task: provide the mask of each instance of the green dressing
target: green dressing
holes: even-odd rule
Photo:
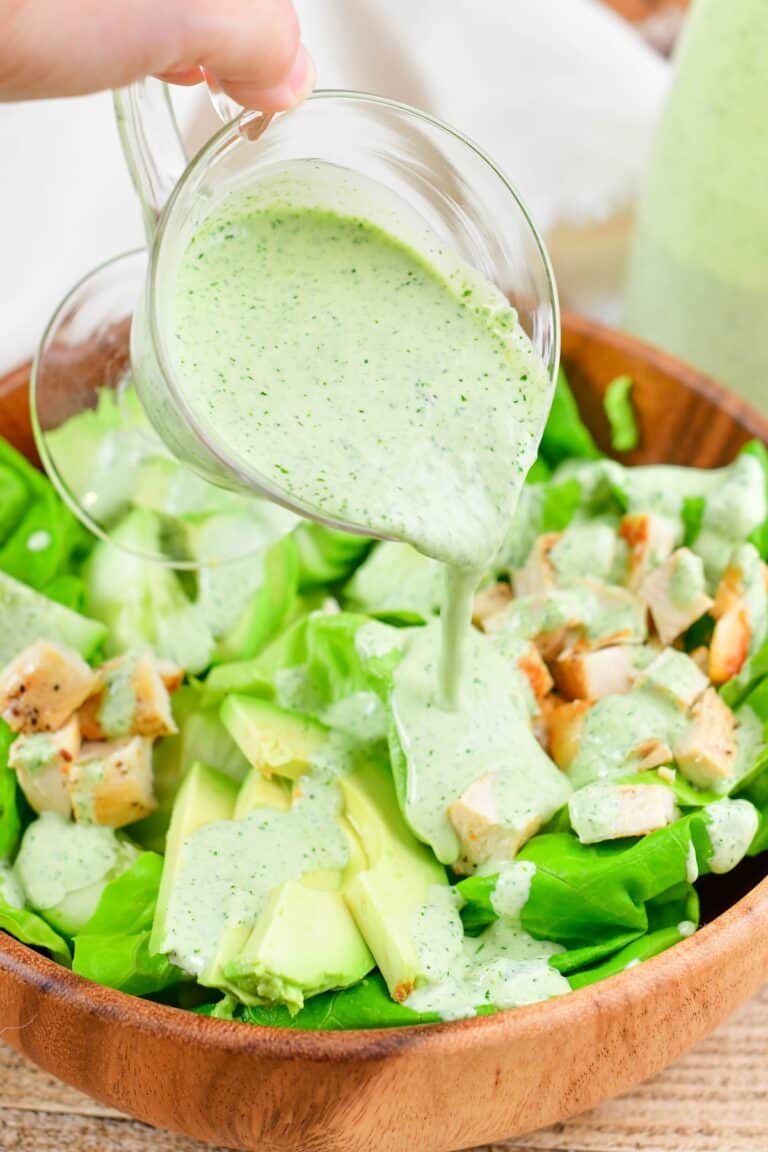
[[[279,883],[300,878],[304,873],[318,869],[342,869],[348,860],[348,845],[338,818],[342,807],[337,786],[308,774],[301,779],[301,795],[286,812],[262,807],[242,820],[217,821],[199,828],[182,846],[180,871],[170,899],[164,949],[180,967],[199,977],[211,964],[226,930],[253,926],[271,892]]]
[[[511,828],[525,827],[533,817],[547,819],[566,801],[570,790],[567,781],[546,755],[531,731],[525,698],[519,691],[516,671],[496,649],[488,637],[472,630],[466,640],[466,669],[461,704],[455,712],[446,712],[441,706],[437,685],[440,644],[439,622],[412,631],[404,657],[395,669],[391,704],[400,757],[406,762],[405,815],[416,835],[431,846],[441,863],[454,863],[460,857],[460,844],[447,810],[475,780],[490,772],[496,773],[495,796],[500,823]]]
[[[473,1016],[481,1007],[509,1008],[536,1002],[569,992],[570,986],[567,980],[548,963],[550,957],[563,951],[562,947],[549,941],[536,940],[507,919],[499,919],[479,936],[472,938],[463,936],[461,921],[451,889],[435,887],[425,905],[418,910],[415,937],[421,961],[427,980],[413,991],[404,1003],[417,1012],[434,1013],[447,1021]]]
[[[136,710],[137,701],[133,683],[136,661],[136,656],[129,653],[112,668],[105,672],[105,684],[101,703],[99,707],[98,718],[105,735],[109,739],[126,735],[129,733]]]
[[[712,849],[712,854],[708,862],[709,870],[716,874],[726,873],[732,870],[745,856],[758,830],[759,818],[757,810],[749,801],[741,799],[734,800],[724,799],[707,806],[704,810],[707,818],[707,829]]]
[[[503,294],[452,253],[420,222],[399,220],[393,195],[372,184],[361,198],[350,174],[323,164],[296,164],[275,170],[256,190],[235,192],[216,206],[188,243],[179,265],[171,321],[172,355],[188,408],[216,451],[302,509],[406,543],[462,572],[451,578],[445,612],[445,664],[441,681],[447,704],[456,704],[461,635],[468,629],[471,585],[498,552],[538,444],[551,397],[550,378]],[[361,207],[383,223],[360,214]]]
[[[536,864],[530,861],[505,861],[498,862],[490,861],[480,870],[483,874],[491,875],[497,872],[497,881],[491,896],[491,906],[499,918],[505,917],[517,923],[530,895],[532,881],[536,871]]]

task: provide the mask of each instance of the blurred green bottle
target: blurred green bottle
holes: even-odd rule
[[[639,204],[629,271],[626,326],[642,337],[673,352],[721,380],[768,413],[768,0],[695,0],[678,49],[671,91],[659,126]]]

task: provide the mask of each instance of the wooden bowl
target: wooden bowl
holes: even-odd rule
[[[340,1033],[296,1033],[203,1018],[93,985],[0,933],[0,1036],[51,1074],[141,1120],[232,1148],[294,1152],[443,1152],[511,1137],[578,1113],[658,1072],[716,1026],[768,977],[768,884],[761,861],[751,861],[730,878],[707,878],[702,885],[703,907],[711,921],[698,933],[635,969],[553,1001],[484,1018],[410,1029]],[[585,417],[601,446],[608,449],[608,433],[601,400],[606,384],[620,372],[632,375],[642,437],[641,447],[625,459],[634,462],[668,462],[712,466],[728,462],[747,438],[768,438],[768,422],[695,371],[633,339],[579,319],[569,319],[564,332],[564,361]],[[0,389],[0,428],[26,447],[24,373]]]

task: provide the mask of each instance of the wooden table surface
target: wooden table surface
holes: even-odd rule
[[[630,1093],[580,1117],[506,1144],[494,1146],[493,1152],[509,1149],[518,1152],[765,1152],[768,1148],[768,986],[698,1047],[665,1072]],[[88,1099],[31,1066],[0,1041],[0,1150],[15,1152],[204,1152],[204,1146],[184,1138],[152,1130]]]

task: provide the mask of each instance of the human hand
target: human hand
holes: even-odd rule
[[[18,100],[75,95],[124,86],[153,73],[172,83],[188,85],[202,81],[202,67],[212,74],[225,92],[241,105],[267,112],[280,111],[300,103],[313,87],[315,76],[312,61],[300,42],[298,22],[290,0],[14,0],[0,0],[0,100]]]

